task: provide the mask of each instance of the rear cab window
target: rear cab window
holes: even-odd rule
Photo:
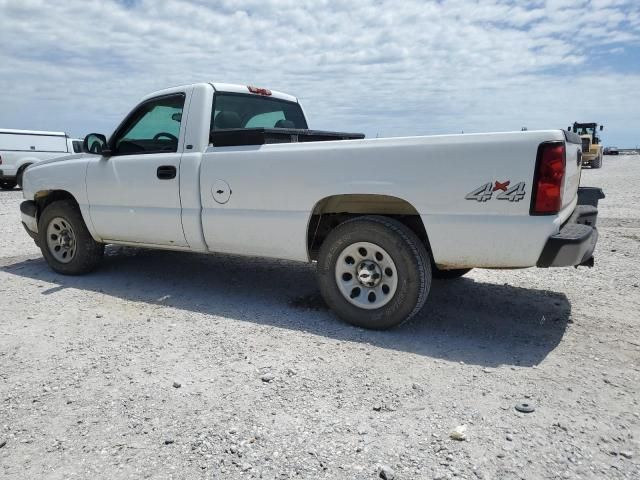
[[[298,103],[280,99],[250,94],[215,92],[213,103],[211,125],[210,130],[265,128],[307,129],[308,127],[302,109]]]

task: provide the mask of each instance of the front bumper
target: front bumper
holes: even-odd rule
[[[27,232],[34,240],[37,239],[38,230],[37,219],[37,207],[34,201],[30,200],[26,200],[21,203],[20,207],[22,223],[24,227]]]
[[[551,236],[548,240],[537,263],[537,267],[560,267],[586,265],[593,266],[593,254],[598,238],[598,232],[596,227],[598,200],[605,198],[604,192],[600,188],[586,187],[580,187],[578,191],[578,204],[573,213],[557,234]]]

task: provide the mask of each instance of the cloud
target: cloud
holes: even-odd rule
[[[313,127],[366,132],[369,136],[437,133],[534,128],[560,128],[578,119],[606,122],[612,143],[640,142],[633,124],[640,101],[640,11],[636,0],[473,1],[459,0],[393,2],[384,0],[278,0],[220,1],[154,0],[99,1],[69,0],[62,2],[0,0],[0,127],[62,129],[78,136],[93,131],[110,132],[125,113],[146,93],[172,85],[208,80],[261,85],[301,96]]]

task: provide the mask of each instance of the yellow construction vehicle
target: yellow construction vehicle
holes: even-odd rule
[[[582,166],[589,166],[592,168],[601,168],[603,161],[603,149],[600,138],[597,135],[598,130],[602,131],[604,127],[594,122],[590,123],[582,123],[574,122],[573,126],[568,128],[568,131],[572,131],[580,136],[582,140]]]

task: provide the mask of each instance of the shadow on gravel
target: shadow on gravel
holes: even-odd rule
[[[343,324],[327,309],[317,290],[313,267],[306,264],[220,255],[205,255],[115,247],[109,247],[102,267],[93,274],[80,277],[65,277],[51,271],[42,258],[27,260],[23,258],[4,259],[0,269],[11,274],[53,283],[54,287],[44,290],[36,301],[46,301],[47,296],[67,288],[94,291],[131,301],[170,306],[174,308],[307,332],[340,340],[366,343],[385,348],[484,366],[512,365],[529,366],[537,365],[559,344],[570,321],[571,306],[565,295],[560,293],[479,282],[466,278],[449,281],[434,281],[426,307],[412,322],[394,330],[383,332],[368,331]]]

